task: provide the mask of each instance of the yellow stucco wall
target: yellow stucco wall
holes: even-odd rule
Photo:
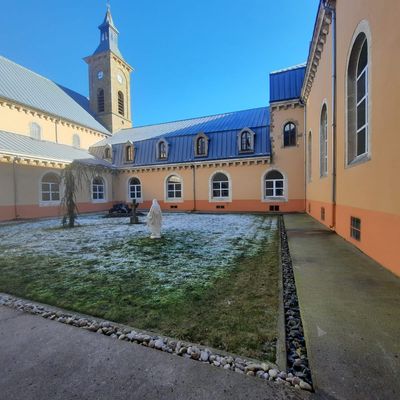
[[[73,146],[73,135],[78,134],[80,138],[80,148],[87,149],[92,145],[106,137],[104,134],[52,116],[24,107],[8,101],[0,99],[0,130],[30,136],[30,123],[37,123],[41,128],[41,139],[62,144]]]

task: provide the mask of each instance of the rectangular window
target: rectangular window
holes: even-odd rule
[[[359,241],[361,240],[361,221],[360,219],[355,217],[351,217],[350,232],[350,236],[356,240]]]
[[[275,212],[279,212],[280,208],[280,206],[276,205],[270,205],[269,210],[270,211]]]
[[[325,208],[323,207],[321,207],[321,220],[324,221],[325,221]]]

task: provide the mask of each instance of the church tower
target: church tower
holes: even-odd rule
[[[130,75],[133,69],[124,59],[118,48],[118,39],[119,33],[114,24],[109,5],[103,23],[98,27],[100,31],[100,44],[92,55],[84,59],[89,66],[89,88],[90,108],[92,112],[101,123],[113,134],[123,128],[128,128],[132,126],[130,88]]]

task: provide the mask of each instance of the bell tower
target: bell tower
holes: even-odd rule
[[[89,67],[89,90],[90,108],[92,112],[101,123],[112,133],[114,133],[124,128],[128,128],[132,126],[130,89],[130,75],[133,69],[124,59],[118,47],[119,32],[114,24],[109,4],[103,23],[98,27],[100,31],[100,42],[94,53],[90,56],[83,58]]]

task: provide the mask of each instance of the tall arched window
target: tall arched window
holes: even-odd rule
[[[111,160],[112,157],[111,152],[111,148],[108,144],[104,149],[104,156],[103,158],[107,160]]]
[[[166,141],[164,140],[160,140],[157,144],[157,158],[161,160],[163,160],[167,159],[168,154],[168,150]]]
[[[41,202],[60,202],[60,179],[58,175],[54,173],[48,173],[43,176],[41,183]]]
[[[35,139],[40,140],[41,140],[41,129],[40,125],[34,122],[30,124],[30,136]]]
[[[295,147],[297,138],[296,137],[296,127],[294,123],[293,122],[289,122],[284,125],[284,133],[283,131],[284,139],[284,147],[293,146]]]
[[[118,111],[120,115],[124,116],[125,112],[124,101],[124,95],[120,90],[118,93]]]
[[[278,197],[285,197],[284,186],[284,177],[279,171],[273,170],[266,173],[264,180],[265,198]]]
[[[312,135],[311,130],[308,135],[307,148],[307,178],[308,182],[311,182],[312,178]]]
[[[212,199],[217,200],[225,200],[230,198],[230,184],[229,179],[227,175],[221,172],[216,172],[212,177],[211,181]]]
[[[243,131],[240,136],[240,151],[244,151],[244,152],[253,150],[252,141],[252,136],[250,132],[246,130],[247,131]]]
[[[78,134],[74,134],[72,138],[72,141],[73,147],[80,148],[80,138]]]
[[[142,194],[141,183],[139,179],[135,177],[134,177],[130,179],[128,185],[129,194],[129,198],[132,200],[137,200],[137,201],[142,199]]]
[[[105,200],[105,186],[104,179],[98,176],[98,177],[93,178],[92,185],[92,200],[96,201],[100,201]]]
[[[327,176],[328,172],[328,135],[327,131],[328,127],[327,114],[327,108],[326,104],[324,104],[321,111],[320,122],[320,176],[322,177]]]
[[[368,41],[366,35],[362,32],[357,37],[352,48],[348,66],[347,89],[348,133],[347,137],[348,155],[348,163],[360,157],[369,153],[369,136],[370,132],[368,106],[369,108],[369,95],[368,90],[369,86],[368,45]]]
[[[166,195],[167,200],[181,200],[182,198],[182,179],[179,177],[175,175],[170,175],[172,176],[169,176],[166,182],[166,191],[167,197]]]
[[[100,88],[99,88],[97,92],[97,108],[99,113],[105,111],[104,91],[104,90]]]

